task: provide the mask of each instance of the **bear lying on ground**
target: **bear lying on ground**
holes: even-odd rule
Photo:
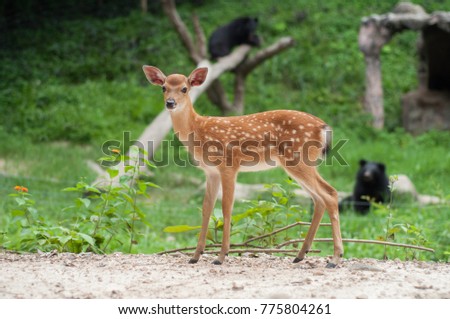
[[[367,214],[370,209],[371,201],[382,203],[390,199],[389,180],[386,174],[386,166],[382,163],[373,162],[362,159],[359,162],[360,167],[356,176],[356,181],[352,195],[342,200],[339,205],[340,212],[350,205],[356,212],[363,214]]]
[[[242,17],[234,20],[227,24],[220,27],[213,32],[209,39],[208,48],[212,59],[216,59],[228,55],[234,47],[243,44],[248,44],[252,46],[260,46],[260,37],[255,33],[258,23],[258,18]]]

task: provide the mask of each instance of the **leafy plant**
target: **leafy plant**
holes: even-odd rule
[[[393,224],[394,216],[397,210],[393,208],[393,203],[395,191],[395,184],[398,180],[398,177],[394,175],[389,177],[389,182],[390,196],[389,203],[385,205],[378,203],[373,203],[375,208],[374,213],[380,216],[385,216],[386,222],[383,236],[378,236],[378,239],[387,242],[394,242],[399,235],[403,234],[402,238],[406,239],[406,243],[419,246],[428,244],[429,242],[425,237],[422,230],[418,227],[407,223],[399,223]],[[405,255],[406,259],[415,259],[418,253],[414,250],[406,250]],[[388,260],[387,247],[385,244],[383,258]]]
[[[299,186],[290,180],[287,180],[287,187],[280,184],[266,184],[264,188],[269,189],[270,199],[263,199],[246,201],[248,207],[243,213],[237,214],[232,216],[232,229],[231,236],[243,241],[247,241],[253,238],[262,237],[258,242],[258,247],[272,247],[279,243],[280,239],[285,241],[290,239],[288,232],[278,233],[271,236],[264,236],[284,227],[289,224],[299,221],[306,215],[306,211],[299,205],[294,203],[293,199],[294,197],[293,188]],[[209,231],[207,237],[211,242],[215,244],[220,242],[219,234],[223,229],[223,219],[221,209],[215,209],[211,217]],[[175,233],[197,230],[202,226],[177,225],[164,228],[164,232]]]
[[[77,183],[75,187],[64,188],[65,192],[75,192],[79,195],[75,200],[75,205],[65,208],[64,211],[71,211],[73,218],[54,224],[45,221],[34,207],[35,203],[26,187],[16,186],[16,193],[9,195],[14,198],[17,206],[10,211],[11,215],[14,219],[15,230],[21,233],[20,240],[5,242],[3,246],[8,249],[31,251],[38,249],[44,251],[55,249],[59,251],[78,252],[92,251],[98,253],[105,253],[113,251],[117,247],[127,246],[126,251],[132,252],[133,246],[137,244],[140,235],[135,224],[139,222],[149,226],[144,213],[138,204],[138,197],[148,198],[147,187],[159,187],[153,183],[140,178],[140,169],[142,164],[153,167],[151,163],[145,159],[145,152],[134,146],[130,148],[130,155],[121,155],[119,150],[112,150],[112,155],[101,158],[100,161],[119,162],[123,163],[125,174],[120,177],[118,183],[113,182],[119,173],[119,169],[112,167],[108,168],[109,182],[105,189],[90,185],[83,180]]]
[[[10,197],[13,197],[17,206],[11,210],[11,215],[12,219],[10,232],[6,232],[6,238],[14,232],[21,234],[17,237],[9,236],[13,239],[8,240],[6,239],[2,246],[8,249],[23,251],[36,251],[34,250],[49,251],[55,249],[62,251],[79,252],[82,245],[86,242],[90,242],[92,238],[76,229],[70,229],[58,224],[49,224],[39,213],[35,206],[35,202],[32,198],[32,195],[28,192],[28,188],[21,186],[15,186],[15,193],[10,194]]]
[[[109,247],[113,239],[124,245],[126,244],[121,241],[122,233],[126,233],[128,240],[128,252],[132,251],[133,245],[137,244],[137,239],[140,235],[136,229],[136,223],[141,222],[149,226],[144,213],[137,203],[138,196],[148,197],[147,190],[148,187],[159,187],[151,182],[140,179],[140,168],[143,162],[150,167],[155,167],[145,158],[146,152],[134,146],[132,146],[128,155],[121,155],[119,150],[112,148],[112,154],[99,159],[102,163],[109,162],[115,163],[119,162],[124,164],[124,170],[125,174],[119,177],[119,183],[114,182],[120,171],[115,167],[111,167],[107,168],[110,180],[106,188],[95,187],[81,181],[74,187],[63,189],[66,191],[73,191],[80,195],[76,200],[76,205],[69,208],[75,210],[81,219],[81,226],[92,240],[88,242],[91,249],[96,252],[104,252],[111,251]]]

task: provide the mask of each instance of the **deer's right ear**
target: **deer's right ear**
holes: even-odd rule
[[[146,77],[151,84],[161,86],[164,84],[166,77],[162,71],[155,67],[151,66],[144,65],[143,68],[144,74],[145,72]]]

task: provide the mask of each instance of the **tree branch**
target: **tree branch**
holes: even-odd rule
[[[251,242],[262,239],[268,237],[270,237],[280,232],[282,232],[294,227],[299,226],[309,226],[312,224],[308,222],[297,222],[292,224],[291,224],[267,234],[264,234],[260,236],[248,239],[248,240],[242,243],[242,245],[247,245]],[[331,226],[331,223],[321,223],[318,225],[323,226]]]
[[[207,90],[208,97],[212,103],[219,107],[224,114],[228,113],[229,112],[233,109],[233,105],[229,102],[227,95],[224,89],[220,80],[221,79],[216,79]]]
[[[409,248],[418,250],[422,250],[435,253],[433,249],[421,246],[405,244],[382,241],[374,240],[351,239],[342,239],[343,242],[363,243],[370,244],[376,244],[381,245],[401,247],[405,248]],[[291,240],[283,243],[275,247],[278,249],[291,244],[295,243],[304,242],[304,239],[294,239],[296,240]],[[316,238],[312,241],[317,242],[333,242],[333,238]]]
[[[200,23],[198,16],[195,14],[193,14],[192,18],[195,32],[196,44],[197,49],[201,59],[206,59],[207,57],[207,53],[206,38]]]
[[[298,249],[284,249],[264,248],[260,247],[250,248],[252,247],[245,249],[230,249],[228,253],[240,253],[238,254],[247,253],[265,253],[269,254],[274,253],[298,253]],[[185,247],[183,248],[164,251],[156,253],[159,255],[167,254],[179,252],[194,251],[197,247]],[[205,250],[205,253],[210,254],[218,254],[221,250]],[[213,248],[217,248],[221,246],[220,244],[215,244],[211,245],[208,245],[204,248],[208,249]],[[314,250],[312,249],[308,252],[316,253],[320,253],[322,250]],[[233,247],[242,247],[238,244],[236,245],[230,245]]]
[[[269,253],[297,253],[299,249],[281,249],[281,248],[295,243],[304,242],[304,239],[297,239],[295,240],[291,240],[280,244],[274,248],[252,247],[247,245],[246,243],[232,244],[231,247],[249,247],[244,249],[230,249],[229,253]],[[433,249],[421,246],[389,242],[373,240],[347,239],[343,239],[343,242],[363,243],[370,244],[374,244],[407,248],[426,251],[435,253]],[[197,247],[193,246],[191,247],[186,247],[178,249],[168,250],[157,253],[158,255],[167,254],[178,252],[190,251],[194,251]],[[333,238],[316,238],[312,241],[317,242],[333,242]],[[221,246],[220,244],[212,244],[206,246],[206,249],[217,248]],[[205,253],[216,254],[220,252],[219,250],[205,250]],[[320,253],[322,250],[309,250],[309,252]]]
[[[235,72],[234,97],[233,107],[233,111],[238,114],[242,114],[244,109],[245,85],[245,80],[249,73],[268,59],[281,52],[293,46],[295,43],[294,39],[290,37],[283,37],[274,43],[270,46],[263,49],[257,52],[254,56],[250,57],[237,67]]]
[[[236,70],[237,73],[241,73],[246,76],[254,69],[261,64],[266,60],[283,51],[293,46],[295,43],[294,39],[290,37],[283,37],[274,43],[270,46],[260,50],[254,56],[250,57],[240,65],[238,67]]]
[[[298,253],[299,249],[283,249],[263,248],[250,248],[248,249],[230,249],[228,253],[235,253],[239,254],[248,253],[268,253],[266,254],[279,253],[283,254],[292,253]],[[210,251],[205,251],[205,253],[212,254],[216,254],[220,253],[220,250],[212,250]],[[316,250],[312,249],[307,252],[310,253],[319,253],[322,251],[320,250]]]
[[[176,6],[174,0],[161,0],[162,5],[165,13],[168,17],[178,34],[183,44],[189,52],[191,58],[195,64],[199,64],[202,59],[201,55],[200,55],[190,34],[186,26],[180,17],[176,9]]]
[[[213,64],[208,60],[205,59],[198,63],[197,67],[206,67],[209,69],[207,77],[204,83],[200,86],[196,86],[191,89],[190,94],[191,99],[192,103],[206,90],[208,89],[213,82],[217,79],[225,72],[233,69],[243,61],[247,55],[251,48],[249,45],[241,45],[234,50],[231,54],[220,59],[217,63]]]

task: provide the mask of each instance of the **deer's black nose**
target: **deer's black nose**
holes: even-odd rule
[[[170,98],[166,100],[166,107],[169,109],[173,109],[176,105],[176,103],[174,99],[172,98]]]

